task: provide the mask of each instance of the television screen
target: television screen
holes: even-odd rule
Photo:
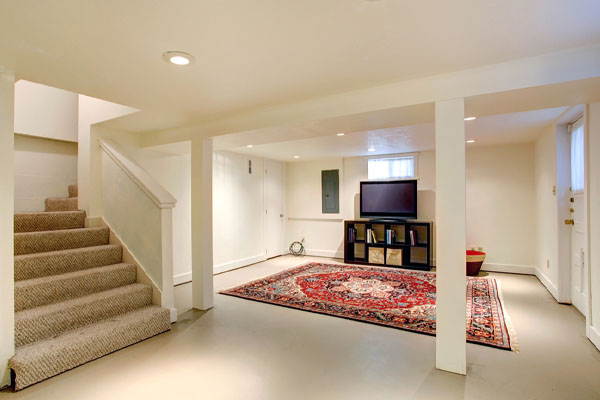
[[[361,182],[360,191],[360,213],[361,217],[380,217],[403,218],[417,218],[417,180],[398,180],[394,181],[371,181]]]

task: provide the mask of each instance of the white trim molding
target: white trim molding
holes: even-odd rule
[[[306,255],[310,256],[327,257],[332,258],[343,259],[344,257],[343,251],[328,250],[312,249],[305,249],[306,253]]]
[[[539,268],[535,268],[535,275],[538,279],[546,288],[554,298],[558,301],[558,290],[556,286],[543,274]]]
[[[599,351],[600,349],[600,331],[593,326],[589,326],[588,329],[589,327],[588,337],[590,340]]]
[[[104,139],[98,139],[99,144],[102,149],[148,196],[159,208],[174,208],[177,200],[167,191],[146,171],[123,152],[118,145],[110,140]]]
[[[246,266],[263,261],[267,259],[265,254],[262,254],[254,256],[245,258],[217,265],[215,265],[213,270],[213,274],[217,274],[221,273]]]
[[[530,275],[536,275],[536,267],[532,266],[522,265],[507,264],[495,263],[483,263],[481,270],[484,271],[495,272],[508,273]]]

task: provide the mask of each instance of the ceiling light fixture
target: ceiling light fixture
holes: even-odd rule
[[[335,135],[342,137],[340,136],[344,136],[346,134],[341,132],[339,133],[338,133]]]
[[[471,121],[477,119],[477,117],[473,116],[471,117],[466,117],[465,116],[464,121]]]
[[[249,144],[245,147],[250,148],[254,147],[253,146],[252,144]]]
[[[466,142],[467,143],[471,144],[476,142],[478,140],[474,139],[470,139],[466,140]]]
[[[298,155],[294,155],[293,158],[296,159],[300,158],[300,156]]]
[[[163,59],[168,62],[180,66],[184,66],[192,64],[194,61],[194,57],[190,54],[184,52],[178,51],[168,51],[163,54]]]
[[[374,152],[375,150],[375,148],[371,147],[372,148],[368,148],[369,153],[370,152]]]

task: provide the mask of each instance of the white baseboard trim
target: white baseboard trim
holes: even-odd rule
[[[485,263],[481,266],[483,271],[496,272],[509,273],[531,275],[536,275],[536,267],[532,266],[520,265],[507,264],[493,263]]]
[[[589,328],[589,333],[588,337],[598,350],[600,350],[600,331],[591,325]]]
[[[174,286],[177,286],[182,284],[187,283],[192,281],[192,272],[186,272],[188,273],[179,274],[174,276],[173,280],[174,284]]]
[[[541,271],[539,268],[535,268],[535,275],[538,279],[546,288],[554,298],[558,301],[558,291],[556,287],[552,283]]]
[[[213,269],[213,274],[216,274],[228,271],[266,260],[266,255],[264,254],[254,256],[245,258],[226,263],[215,265]]]
[[[311,256],[327,257],[334,258],[339,258],[343,259],[344,258],[344,254],[340,251],[328,250],[310,249],[306,249],[306,255]]]

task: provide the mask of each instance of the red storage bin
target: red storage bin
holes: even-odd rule
[[[485,259],[486,253],[472,250],[466,250],[466,272],[467,276],[477,276],[479,273],[482,265]]]

